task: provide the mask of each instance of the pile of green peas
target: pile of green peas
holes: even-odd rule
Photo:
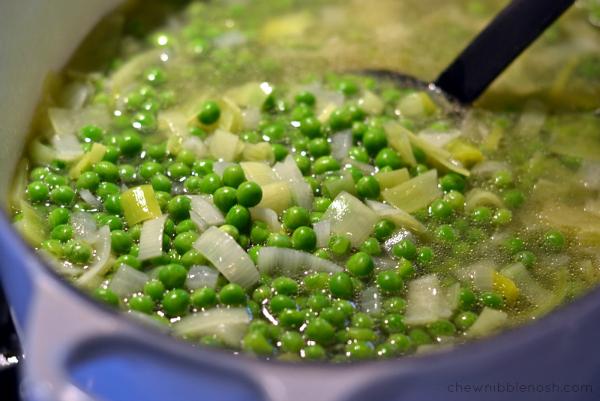
[[[252,320],[239,348],[264,358],[286,361],[327,360],[334,362],[393,358],[414,353],[420,345],[433,344],[452,336],[460,343],[484,307],[511,311],[502,292],[481,292],[467,283],[462,283],[458,305],[452,317],[421,326],[406,325],[407,286],[414,279],[433,272],[441,278],[443,287],[456,283],[452,270],[477,254],[477,246],[502,231],[510,235],[491,252],[500,265],[521,262],[528,268],[534,268],[539,253],[564,251],[568,241],[560,231],[549,230],[532,239],[513,230],[513,217],[526,201],[526,189],[520,187],[518,178],[508,171],[499,171],[483,183],[450,171],[440,176],[439,186],[445,195],[413,214],[434,237],[428,242],[412,235],[393,241],[403,229],[387,218],[378,220],[370,236],[356,248],[347,236],[340,234],[331,235],[325,247],[319,248],[314,227],[333,202],[326,185],[350,172],[359,200],[381,200],[382,188],[375,177],[332,157],[331,135],[348,129],[354,139],[347,156],[357,162],[371,164],[379,173],[408,168],[412,178],[436,168],[423,149],[411,148],[418,165],[410,167],[388,142],[383,123],[395,117],[395,103],[415,90],[379,84],[369,78],[328,75],[323,86],[344,95],[346,103],[322,122],[316,114],[317,97],[309,91],[299,91],[291,101],[284,87],[268,96],[261,111],[259,127],[238,133],[245,143],[269,142],[275,161],[282,161],[290,154],[315,195],[312,210],[293,205],[279,217],[283,232],[273,232],[265,222],[252,220],[249,208],[259,205],[263,197],[262,187],[248,179],[238,163],[227,167],[221,175],[214,172],[214,158],[198,158],[190,149],[169,153],[167,141],[157,142],[158,113],[178,103],[176,93],[169,85],[169,72],[155,66],[142,73],[136,89],[124,95],[124,108],[115,113],[110,127],[85,126],[76,133],[87,153],[96,142],[107,146],[102,161],[90,166],[76,179],[70,178],[71,163],[58,159],[45,166],[33,159],[26,192],[30,204],[45,216],[49,230],[48,239],[36,246],[83,270],[91,264],[95,251],[92,245],[78,239],[69,218],[73,212],[89,212],[97,227],[109,226],[114,264],[92,296],[109,305],[142,313],[167,326],[189,314],[214,308],[247,307]],[[297,277],[261,275],[259,281],[247,290],[220,275],[215,288],[186,289],[187,271],[193,266],[211,264],[193,245],[201,234],[190,218],[191,194],[208,195],[226,218],[220,229],[230,235],[249,255],[256,264],[261,247],[291,248],[335,262],[345,269],[335,274],[307,272]],[[162,256],[145,261],[138,259],[141,224],[129,226],[124,217],[120,186],[151,185],[162,212],[168,215],[164,228]],[[121,264],[146,272],[156,272],[140,292],[122,299],[107,287]],[[196,120],[189,128],[189,135],[206,140],[224,115],[217,101],[205,101],[201,106]],[[474,187],[492,190],[503,200],[505,208],[478,207],[465,212],[465,197]],[[386,103],[383,115],[370,115],[358,106],[363,88],[373,91]],[[410,130],[448,128],[442,113],[433,119],[403,119],[399,122]],[[364,289],[375,287],[382,306],[376,311],[366,311],[360,302]],[[188,339],[212,347],[228,348],[216,335]],[[109,104],[109,92],[99,81],[92,104]],[[88,204],[80,195],[80,190],[87,190],[102,203],[99,207]],[[392,269],[381,268],[377,262],[382,258],[392,258]],[[16,213],[14,221],[23,220],[23,213]],[[195,36],[194,49],[202,47]]]

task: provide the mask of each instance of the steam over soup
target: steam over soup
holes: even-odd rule
[[[502,76],[474,108],[461,112],[437,93],[346,73],[366,68],[395,69],[431,80],[507,1],[377,1],[377,8],[365,0],[165,2],[155,1],[127,5],[102,21],[59,78],[50,74],[45,95],[33,126],[33,135],[15,177],[11,200],[15,226],[49,264],[76,286],[133,317],[192,342],[286,361],[327,360],[338,362],[399,357],[464,343],[541,317],[591,288],[599,278],[600,210],[600,122],[596,114],[600,73],[596,11],[593,7],[573,9]]]

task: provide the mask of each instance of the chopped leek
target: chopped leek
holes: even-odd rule
[[[168,139],[167,146],[167,151],[175,156],[181,151],[183,143],[189,136],[188,131],[186,117],[182,112],[176,111],[168,111],[159,113],[158,118],[158,129],[167,132]]]
[[[374,176],[378,182],[380,186],[381,190],[388,189],[404,183],[410,179],[409,174],[407,168],[385,172],[379,172],[374,174]]]
[[[409,325],[423,325],[435,322],[441,318],[447,318],[451,316],[452,312],[447,300],[442,291],[437,275],[431,274],[411,281],[409,285],[407,299],[408,303],[406,313],[405,323]]]
[[[336,160],[341,161],[348,157],[349,151],[353,143],[353,139],[351,130],[345,130],[334,134],[331,141],[332,147],[332,155]]]
[[[102,160],[105,154],[107,147],[99,143],[95,142],[89,152],[85,153],[83,157],[71,168],[70,173],[71,178],[76,179],[80,177],[82,173],[90,169],[94,165]]]
[[[508,315],[505,312],[485,307],[476,320],[466,333],[467,337],[482,337],[488,335],[504,326],[506,323]]]
[[[508,303],[512,303],[516,301],[519,297],[520,293],[517,287],[513,281],[507,277],[495,271],[494,270],[493,285],[493,291],[500,294],[505,297],[505,298]]]
[[[366,288],[361,295],[361,300],[360,307],[363,312],[371,315],[378,316],[382,314],[383,310],[382,300],[379,294],[376,286]]]
[[[239,137],[229,132],[224,131],[218,128],[213,135],[209,147],[209,154],[216,159],[227,162],[232,162],[236,159],[237,155],[238,146],[240,142]]]
[[[151,259],[162,255],[163,247],[163,240],[164,226],[167,216],[167,214],[144,222],[142,228],[140,236],[138,259],[142,261]]]
[[[194,265],[189,269],[185,284],[186,288],[193,290],[204,287],[216,288],[219,274],[219,271],[214,268],[207,266]]]
[[[415,92],[401,98],[398,103],[397,108],[402,116],[406,118],[421,118],[431,116],[439,109],[426,92],[420,91],[419,92]]]
[[[257,183],[258,185],[263,186],[275,182],[279,180],[277,173],[272,170],[269,165],[261,161],[246,161],[238,163],[242,169],[243,169],[247,180],[253,182]],[[269,144],[265,142],[270,150],[271,148]]]
[[[445,146],[446,149],[450,151],[452,158],[459,161],[465,166],[470,167],[485,160],[482,153],[479,149],[472,145],[460,139],[456,139]]]
[[[263,193],[263,197],[258,206],[274,210],[279,216],[282,215],[283,211],[292,205],[292,196],[288,182],[282,181],[276,182],[261,186]]]
[[[44,241],[48,238],[49,232],[49,228],[47,224],[45,216],[39,211],[22,199],[20,202],[20,208],[23,216],[21,228],[21,233],[29,242],[35,246],[39,246]]]
[[[271,91],[272,91],[270,86],[259,82],[250,82],[228,91],[227,96],[232,99],[235,103],[241,107],[250,107],[259,110],[263,108],[265,102],[270,95]]]
[[[281,224],[279,222],[278,217],[276,212],[271,209],[257,206],[249,208],[251,215],[252,221],[260,221],[264,222],[268,226],[272,233],[278,233],[282,232]]]
[[[546,303],[553,298],[552,292],[541,286],[530,274],[523,264],[519,262],[512,265],[499,272],[501,274],[514,282],[521,294],[526,298],[534,305],[541,305]]]
[[[94,125],[103,128],[110,126],[111,122],[111,117],[108,109],[104,107],[99,107],[95,106],[77,110],[53,108],[48,108],[48,116],[56,134],[60,137],[77,133],[82,128],[88,125]]]
[[[230,282],[238,284],[244,288],[249,288],[260,279],[258,271],[249,256],[231,236],[218,228],[214,227],[209,227],[192,246],[197,250],[213,264]]]
[[[135,82],[136,78],[140,75],[147,69],[161,60],[161,56],[165,53],[165,49],[151,49],[132,58],[115,72],[112,77],[112,88],[113,94],[120,94],[125,89]]]
[[[34,139],[31,143],[28,150],[29,158],[32,160],[36,160],[36,162],[45,165],[50,165],[56,158],[56,151],[52,148],[43,144],[38,139]]]
[[[363,242],[372,232],[374,227],[378,220],[374,212],[366,206],[357,198],[346,192],[341,192],[334,200],[323,215],[321,220],[329,220],[331,224],[330,228],[332,233],[345,235],[350,239],[352,246],[359,247]]]
[[[374,212],[378,218],[383,218],[391,220],[397,227],[406,229],[419,236],[424,240],[431,240],[431,234],[423,224],[409,214],[401,210],[393,208],[386,208],[377,210]]]
[[[272,166],[275,160],[273,149],[268,142],[260,142],[255,144],[250,143],[246,143],[244,148],[242,152],[242,159],[246,162],[265,162]]]
[[[76,239],[87,243],[92,244],[96,242],[98,235],[96,222],[92,214],[85,212],[73,212],[69,217],[69,223],[73,228],[74,234]]]
[[[56,135],[51,140],[55,150],[57,159],[69,162],[77,160],[80,157],[84,155],[84,151],[78,139],[75,134],[65,134],[67,135],[60,136]]]
[[[154,191],[151,185],[143,185],[134,187],[126,191],[121,195],[123,211],[125,217],[130,227],[141,222],[154,218],[162,216],[162,212],[154,194]]]
[[[437,170],[433,169],[410,180],[401,184],[381,192],[383,199],[392,205],[408,213],[413,213],[428,206],[433,201],[442,197],[443,193],[438,186],[437,174]]]
[[[145,285],[150,279],[148,275],[131,267],[126,264],[121,264],[109,285],[108,289],[112,290],[116,295],[122,298],[125,298],[131,295],[142,291]]]
[[[242,339],[246,333],[250,318],[249,311],[245,308],[238,307],[234,308],[215,308],[185,316],[179,321],[174,323],[172,327],[173,331],[176,335],[189,337],[214,336],[222,341],[229,346],[239,348]]]
[[[277,273],[289,277],[296,277],[307,272],[322,273],[334,273],[343,272],[343,268],[329,261],[305,252],[292,249],[275,247],[264,247],[259,250],[257,266],[259,271],[266,274]]]
[[[348,193],[356,197],[358,194],[354,180],[351,173],[347,170],[342,173],[341,178],[333,181],[328,182],[325,186],[327,189],[330,198],[334,198],[343,191]]]
[[[319,222],[313,224],[313,229],[315,232],[317,240],[316,245],[319,248],[326,248],[330,237],[330,221],[321,219]]]
[[[109,271],[112,266],[114,260],[111,256],[111,240],[110,229],[108,225],[105,225],[98,230],[98,238],[96,242],[96,247],[93,261],[89,267],[81,277],[77,280],[76,284],[81,287],[87,288],[91,288],[98,284],[97,281],[101,281],[101,277]]]
[[[358,105],[361,110],[367,114],[376,116],[382,114],[385,108],[385,104],[384,101],[372,92],[368,90],[364,90],[362,97],[358,100]]]
[[[408,136],[406,134],[407,129],[396,123],[388,123],[385,127],[386,136],[389,144],[401,157],[405,163],[412,167],[416,166],[417,162],[412,149]]]
[[[203,197],[199,195],[192,195],[188,197],[191,199],[191,210],[196,213],[201,218],[210,226],[219,226],[225,223],[225,219],[223,215],[219,209],[210,202]],[[200,229],[202,227],[197,227]]]

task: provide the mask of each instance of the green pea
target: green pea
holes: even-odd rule
[[[51,191],[50,196],[52,202],[58,205],[70,205],[74,201],[75,195],[75,191],[68,186],[64,185],[55,188]]]
[[[295,309],[296,305],[292,299],[286,295],[282,294],[277,295],[273,296],[269,303],[270,309],[272,313],[277,314],[285,309]]]
[[[150,181],[155,175],[160,174],[164,174],[165,171],[163,166],[161,164],[154,162],[145,162],[139,166],[139,175],[147,181]]]
[[[361,244],[360,251],[364,252],[372,256],[377,256],[381,255],[382,251],[379,242],[376,238],[370,237],[369,237]]]
[[[565,244],[565,239],[562,233],[556,230],[552,230],[545,233],[543,237],[543,245],[548,249],[554,251],[558,251],[562,250]]]
[[[231,207],[227,213],[225,220],[226,223],[235,227],[239,230],[242,231],[246,230],[250,225],[251,221],[251,216],[249,210],[245,207],[240,205],[236,205]]]
[[[308,116],[300,121],[300,126],[299,128],[301,133],[305,136],[309,138],[315,138],[321,135],[321,130],[322,126],[320,122],[316,117],[312,116]]]
[[[422,247],[417,250],[417,252],[416,259],[419,264],[422,264],[427,265],[433,263],[435,256],[435,255],[432,249],[428,247]]]
[[[236,241],[238,241],[239,237],[239,229],[234,226],[230,224],[225,224],[218,228],[225,232],[229,235]]]
[[[431,216],[437,219],[441,220],[445,220],[451,217],[453,213],[452,206],[447,201],[441,200],[437,200],[432,203],[429,208],[429,212]]]
[[[207,101],[201,105],[201,110],[197,118],[203,124],[207,125],[211,125],[217,122],[221,115],[221,111],[219,106],[216,102],[212,101]]]
[[[374,346],[370,342],[364,341],[358,341],[348,344],[345,348],[345,352],[346,356],[352,359],[357,360],[365,360],[373,358],[375,354]]]
[[[102,129],[94,125],[89,125],[80,129],[77,134],[80,140],[84,142],[99,142],[102,140],[104,133]]]
[[[292,244],[294,249],[305,251],[309,252],[315,249],[316,245],[317,239],[315,231],[311,228],[306,226],[301,226],[296,229],[292,235]]]
[[[515,255],[525,249],[525,245],[522,240],[521,240],[517,238],[510,238],[504,243],[503,247],[506,252],[512,255]]]
[[[129,302],[129,306],[131,310],[138,311],[147,314],[151,314],[154,309],[154,302],[152,298],[148,296],[144,295],[139,295],[131,298]]]
[[[65,244],[64,249],[64,253],[66,257],[70,262],[80,264],[86,264],[90,259],[92,255],[92,249],[88,246],[84,244],[74,240],[70,240]]]
[[[513,178],[511,173],[507,171],[499,171],[493,175],[492,181],[494,185],[500,188],[504,188],[510,186],[513,182]]]
[[[387,344],[381,344],[376,347],[375,350],[376,357],[379,359],[389,359],[394,357],[393,352],[394,354],[394,349],[391,345]]]
[[[417,251],[415,244],[409,240],[402,240],[395,245],[392,251],[394,256],[400,258],[411,259],[415,258]]]
[[[482,206],[476,208],[471,212],[470,217],[474,224],[481,226],[485,226],[490,224],[492,220],[492,212],[488,207]]]
[[[349,259],[346,265],[346,269],[353,275],[361,277],[370,275],[374,269],[374,265],[370,255],[363,252],[358,252]]]
[[[365,329],[369,329],[373,328],[374,325],[374,321],[372,317],[365,313],[356,313],[351,319],[350,326],[353,327]]]
[[[379,151],[387,146],[387,139],[384,131],[380,129],[376,128],[369,128],[363,135],[363,145],[366,150],[371,154],[377,154]]]
[[[380,187],[379,183],[375,177],[369,175],[363,177],[359,179],[356,185],[357,191],[359,195],[363,198],[372,199],[378,199],[380,192]]]
[[[413,343],[417,346],[419,345],[430,344],[432,341],[428,334],[424,331],[421,329],[414,329],[409,332],[409,336]]]
[[[510,190],[504,194],[503,198],[506,205],[511,208],[518,208],[524,203],[525,199],[524,195],[521,191],[517,190]]]
[[[127,254],[129,255],[122,255],[118,258],[116,260],[114,264],[115,269],[119,269],[117,268],[122,265],[126,265],[132,267],[137,270],[142,270],[142,263],[137,257]]]
[[[374,228],[373,235],[376,238],[380,241],[383,241],[389,238],[393,233],[396,228],[395,224],[390,220],[386,219],[382,219],[377,222]]]
[[[415,272],[415,268],[412,262],[404,258],[401,258],[398,263],[398,267],[397,272],[400,276],[401,278],[405,280],[412,277],[413,276]]]
[[[370,159],[370,157],[366,149],[363,147],[354,146],[349,149],[349,157],[357,161],[364,163],[369,163]]]
[[[325,358],[325,350],[319,345],[310,345],[312,346],[307,346],[304,350],[304,358],[310,360],[321,360]]]
[[[218,188],[214,193],[213,198],[214,203],[223,213],[227,213],[233,206],[237,204],[237,192],[235,188],[226,186]]]
[[[191,250],[194,242],[198,239],[199,235],[194,232],[186,232],[177,235],[177,236],[173,241],[173,246],[180,255],[182,255]]]
[[[311,92],[305,91],[299,91],[294,97],[295,102],[299,104],[304,104],[310,106],[314,105],[316,101],[315,97]]]
[[[461,313],[455,318],[454,323],[459,330],[464,331],[471,327],[476,320],[477,319],[477,315],[472,312],[469,311]]]
[[[336,171],[340,170],[340,166],[337,160],[328,156],[324,156],[317,159],[314,163],[313,168],[313,172],[317,175],[323,174],[329,171]]]
[[[191,249],[182,255],[180,262],[184,267],[189,268],[194,265],[205,265],[209,262],[207,260],[201,253],[194,249]]]
[[[163,308],[167,316],[171,317],[180,316],[186,313],[189,307],[191,298],[189,293],[182,289],[177,288],[170,291],[166,293],[162,300]]]
[[[178,221],[184,220],[190,218],[191,203],[191,199],[189,197],[180,195],[173,198],[169,201],[168,206],[168,211],[169,215],[173,220]]]
[[[329,289],[332,295],[339,298],[350,299],[353,294],[353,284],[351,279],[347,274],[343,272],[339,272],[332,276],[329,282]]]
[[[162,145],[151,145],[148,149],[148,155],[153,159],[157,161],[161,161],[162,160],[167,156],[166,143]]]
[[[405,309],[406,309],[407,303],[404,299],[397,297],[391,297],[386,300],[384,304],[384,310],[389,314],[400,314],[404,313]]]
[[[109,226],[111,232],[117,230],[122,230],[123,226],[123,222],[122,221],[119,217],[110,215],[107,215],[101,219],[100,226]]]
[[[435,234],[436,238],[441,242],[447,244],[455,242],[457,239],[457,234],[453,227],[449,225],[442,225],[437,228]]]
[[[205,176],[202,180],[200,185],[200,189],[202,193],[209,194],[214,194],[215,191],[222,186],[221,180],[220,176],[214,173],[210,173]]]
[[[284,333],[281,339],[281,345],[280,349],[285,352],[299,353],[303,346],[304,346],[304,342],[302,336],[296,332],[289,331]]]
[[[324,249],[318,249],[313,252],[313,255],[322,259],[328,260],[330,259],[329,256],[328,252]]]
[[[140,152],[142,148],[142,140],[136,132],[132,130],[128,130],[125,134],[122,135],[119,147],[121,154],[128,156],[132,156]]]
[[[121,199],[121,195],[119,194],[112,194],[107,196],[104,204],[105,210],[109,213],[120,215],[123,211]]]
[[[468,311],[474,307],[476,302],[476,298],[474,294],[471,290],[464,288],[460,290],[459,301],[459,308],[464,311]]]
[[[404,288],[404,284],[402,279],[398,273],[391,271],[384,271],[379,274],[376,281],[378,286],[384,291],[388,293],[395,293],[399,292]]]
[[[444,192],[449,192],[453,191],[462,192],[464,191],[466,186],[465,181],[463,177],[455,173],[447,173],[441,180],[441,187]]]
[[[412,339],[404,334],[398,333],[389,336],[387,343],[393,348],[395,352],[400,353],[404,353],[411,349],[414,345]]]
[[[279,313],[278,318],[280,325],[287,328],[296,329],[303,325],[305,322],[305,317],[303,313],[295,309],[285,309]]]
[[[263,304],[271,298],[273,294],[271,288],[267,286],[260,286],[253,291],[252,295],[252,299],[256,302],[260,304]]]
[[[97,193],[96,194],[100,199],[104,201],[107,197],[108,195],[112,194],[116,194],[120,193],[120,189],[119,188],[116,184],[107,182],[102,182],[98,187]]]
[[[231,165],[224,170],[222,178],[224,185],[229,187],[238,188],[246,179],[245,174],[242,168],[238,165]]]
[[[45,183],[39,181],[35,181],[28,185],[27,190],[28,195],[32,202],[40,202],[45,201],[48,197],[50,191],[48,187]]]
[[[73,228],[70,226],[65,224],[61,224],[56,226],[55,226],[51,232],[50,237],[53,239],[55,239],[65,243],[73,237]]]
[[[524,266],[529,268],[533,266],[535,263],[536,259],[534,255],[531,252],[527,251],[523,251],[518,253],[517,253],[514,258],[515,262],[521,262]]]
[[[278,124],[273,124],[264,128],[262,132],[264,136],[268,137],[271,141],[280,139],[285,135],[285,131],[284,127]]]
[[[219,292],[219,299],[221,303],[232,306],[237,305],[241,305],[245,303],[246,299],[246,295],[243,288],[239,284],[231,283],[224,286]]]
[[[406,326],[404,322],[404,316],[399,314],[390,314],[383,317],[381,321],[381,327],[384,332],[388,334],[402,333],[406,330]]]
[[[152,181],[152,186],[155,191],[157,191],[170,192],[172,186],[171,181],[168,177],[160,173],[153,176]]]
[[[444,336],[454,336],[456,333],[456,329],[454,325],[450,321],[441,319],[427,326],[427,331],[431,337],[437,338]]]
[[[92,292],[92,296],[102,302],[108,305],[115,307],[119,305],[119,299],[115,293],[111,290],[103,288],[98,288]]]
[[[496,309],[500,309],[503,307],[504,301],[503,297],[499,294],[491,292],[480,294],[479,301],[482,306],[491,308]]]
[[[213,173],[213,162],[209,159],[204,159],[194,162],[194,163],[192,167],[193,172],[199,175],[200,176],[206,176],[212,173]],[[220,182],[220,176],[219,178],[219,184]]]
[[[309,226],[309,214],[307,210],[303,208],[299,207],[291,207],[284,212],[283,217],[283,222],[286,227],[290,230],[295,230],[301,226]]]
[[[43,181],[50,173],[47,167],[38,167],[36,168],[35,168],[30,172],[29,177],[31,181]]]
[[[512,213],[510,210],[506,209],[499,209],[493,216],[492,221],[497,225],[504,225],[510,223],[512,220]]]
[[[236,196],[239,204],[246,207],[252,207],[257,206],[261,202],[263,195],[262,189],[259,185],[254,182],[242,182],[238,187]]]
[[[250,231],[250,236],[253,243],[258,244],[264,244],[267,240],[271,232],[269,227],[263,222],[259,221],[255,221],[252,225]]]
[[[59,258],[63,256],[64,252],[64,248],[62,243],[60,240],[54,239],[50,239],[45,241],[42,243],[42,249],[44,249]]]
[[[282,161],[286,158],[289,153],[288,151],[283,145],[279,144],[271,144],[271,147],[273,151],[274,157],[276,162]]]
[[[304,285],[307,292],[312,293],[320,293],[324,292],[328,289],[329,285],[330,277],[327,273],[316,273],[306,276],[304,280]]]
[[[298,284],[293,280],[289,278],[285,277],[278,277],[273,280],[272,285],[273,289],[279,294],[290,295],[296,295],[298,292]]]
[[[328,248],[334,253],[338,255],[345,255],[350,251],[351,247],[351,241],[347,236],[339,234],[331,236],[328,242]]]
[[[303,175],[305,175],[309,174],[311,168],[311,164],[310,160],[307,156],[301,155],[295,155],[294,158],[296,164],[300,170]]]
[[[315,138],[310,141],[308,146],[308,150],[311,156],[318,158],[324,156],[330,156],[332,149],[330,142],[327,141],[327,139],[320,137],[322,138]]]
[[[460,211],[460,210],[464,209],[465,199],[464,195],[458,191],[452,190],[445,194],[443,200],[449,204],[452,208],[452,209]]]
[[[71,214],[70,210],[65,208],[57,208],[50,212],[48,216],[48,221],[51,227],[54,228],[60,225],[64,225],[69,222],[69,218]]]
[[[308,339],[316,342],[320,344],[328,344],[332,342],[335,338],[335,329],[329,322],[321,318],[317,318],[309,322],[305,330],[305,333]]]
[[[393,149],[387,148],[382,148],[377,154],[375,158],[375,165],[381,169],[382,168],[388,166],[395,170],[402,168],[403,165],[402,160],[398,154]]]
[[[336,88],[338,92],[342,93],[347,96],[354,94],[354,93],[358,92],[358,88],[356,84],[350,80],[348,79],[341,79],[337,84]]]
[[[171,263],[164,266],[160,269],[158,279],[164,284],[165,288],[170,290],[176,288],[182,288],[185,283],[187,276],[187,270],[184,266],[175,263]]]
[[[111,247],[114,252],[118,254],[124,254],[129,252],[133,244],[133,240],[130,235],[126,232],[122,230],[112,230],[111,233]]]

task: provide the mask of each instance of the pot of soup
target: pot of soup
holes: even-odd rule
[[[87,4],[60,1],[2,5],[0,35],[12,38],[1,45],[2,197],[0,276],[24,350],[22,392],[30,400],[222,399],[227,400],[394,400],[453,399],[593,400],[600,364],[596,359],[600,293],[593,289],[600,276],[599,140],[600,66],[596,3],[582,4],[563,17],[470,108],[458,107],[435,91],[350,73],[368,69],[395,69],[430,80],[503,5],[505,1],[400,2],[332,1],[106,1]]]

